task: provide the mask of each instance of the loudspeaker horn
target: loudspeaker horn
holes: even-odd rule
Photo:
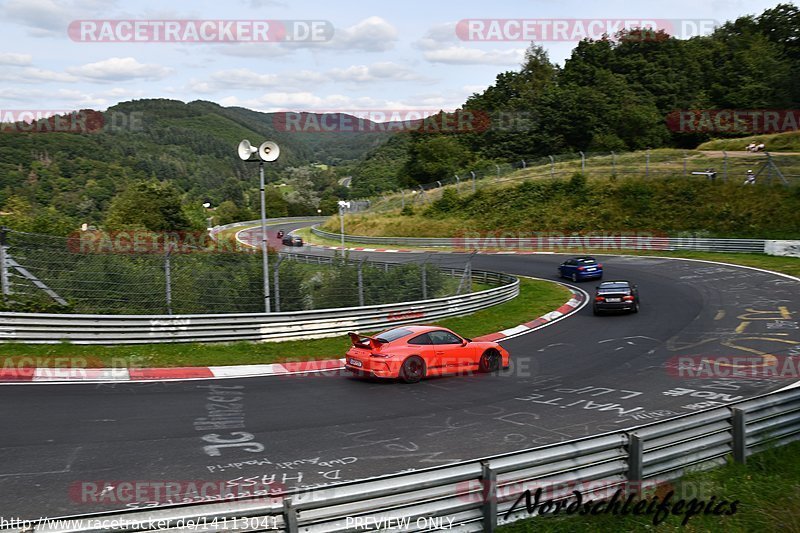
[[[239,144],[237,150],[238,155],[242,161],[246,161],[254,159],[255,155],[258,150],[256,147],[252,146],[248,140],[242,140]]]
[[[271,162],[277,160],[280,154],[280,150],[278,145],[271,141],[266,141],[259,146],[258,151],[259,156],[261,160],[267,162]]]

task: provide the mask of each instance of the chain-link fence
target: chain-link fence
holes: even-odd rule
[[[761,152],[696,151],[668,149],[659,149],[626,153],[568,153],[533,159],[527,159],[500,164],[486,163],[439,181],[419,185],[414,188],[387,194],[372,201],[371,211],[378,212],[424,205],[439,198],[445,188],[454,188],[458,194],[466,194],[516,181],[544,178],[568,177],[579,171],[588,177],[624,177],[657,178],[669,176],[683,176],[689,179],[732,181],[742,183],[800,185],[800,156],[788,154]]]
[[[2,309],[8,311],[34,311],[111,314],[259,313],[264,311],[262,258],[258,251],[227,249],[216,241],[212,247],[164,246],[164,238],[157,247],[144,245],[132,252],[131,243],[145,240],[134,233],[107,239],[108,246],[87,246],[83,237],[66,238],[1,229],[0,234],[0,280],[2,284]],[[392,303],[436,298],[469,292],[473,289],[470,264],[462,258],[434,257],[423,262],[385,263],[297,254],[279,254],[271,252],[269,265],[272,311],[294,311]],[[148,243],[152,244],[153,234],[147,233]]]

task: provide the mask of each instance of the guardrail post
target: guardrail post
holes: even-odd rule
[[[727,151],[723,151],[723,178],[726,182],[728,179],[728,160]]]
[[[579,152],[581,157],[581,170],[582,172],[585,171],[585,155],[583,151]]]
[[[299,529],[298,525],[297,510],[292,506],[292,502],[290,498],[283,498],[283,508],[282,512],[284,520],[284,530],[288,533],[298,533]]]
[[[164,269],[165,273],[165,295],[167,314],[172,315],[172,302],[171,279],[171,261],[170,254],[173,244],[169,243],[165,255]]]
[[[688,160],[687,152],[685,149],[683,152],[683,175],[686,176],[688,175],[687,170],[687,158]]]
[[[612,174],[615,175],[616,175],[616,155],[614,151],[611,152],[612,160]]]
[[[497,177],[499,178],[501,174],[500,167],[499,165],[495,165],[496,169]]]
[[[476,174],[474,171],[470,171],[470,172],[472,179],[472,192],[475,193],[476,191]]]
[[[405,193],[404,189],[401,189],[401,209],[404,209],[405,207]]]
[[[422,296],[422,300],[428,300],[427,283],[427,271],[426,264],[428,257],[426,256],[421,263],[421,278]]]
[[[550,155],[547,157],[549,157],[551,164],[551,177],[554,177],[555,175],[555,161],[554,156]]]
[[[494,532],[497,526],[497,475],[491,468],[487,460],[480,463],[482,468],[481,479],[482,494],[483,502],[482,506],[483,524],[483,531],[490,533]]]
[[[363,257],[359,262],[357,266],[357,274],[358,294],[359,306],[364,308],[364,297],[363,274],[363,264],[367,257]]]
[[[643,453],[644,441],[641,437],[634,433],[628,433],[628,465],[627,480],[630,486],[632,482],[636,488],[636,483],[642,482],[643,474]]]
[[[471,267],[472,263],[472,259],[477,252],[475,250],[469,257],[465,266],[456,294],[458,295],[462,294],[462,290],[469,294],[472,290],[472,271]]]
[[[0,283],[3,300],[6,302],[10,293],[10,288],[8,271],[7,250],[7,240],[8,228],[4,226],[0,228]]]
[[[647,149],[646,154],[646,177],[649,178],[650,158],[650,149]]]
[[[731,408],[732,420],[732,447],[734,460],[738,463],[745,464],[747,455],[746,440],[746,432],[745,411],[739,408]]]
[[[280,290],[279,269],[281,264],[284,259],[284,256],[279,256],[274,268],[273,277],[274,275],[274,296],[275,312],[280,312]]]

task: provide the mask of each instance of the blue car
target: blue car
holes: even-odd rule
[[[602,264],[598,263],[593,257],[583,256],[569,259],[561,264],[558,268],[560,277],[568,278],[575,282],[588,279],[602,279],[603,273]]]

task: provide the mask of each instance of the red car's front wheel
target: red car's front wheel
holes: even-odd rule
[[[495,349],[489,349],[481,357],[479,364],[480,371],[487,373],[495,372],[499,370],[502,364],[502,359],[500,354]]]
[[[401,379],[402,380],[407,383],[415,383],[420,381],[425,375],[425,362],[418,356],[411,356],[404,361],[399,374]]]

